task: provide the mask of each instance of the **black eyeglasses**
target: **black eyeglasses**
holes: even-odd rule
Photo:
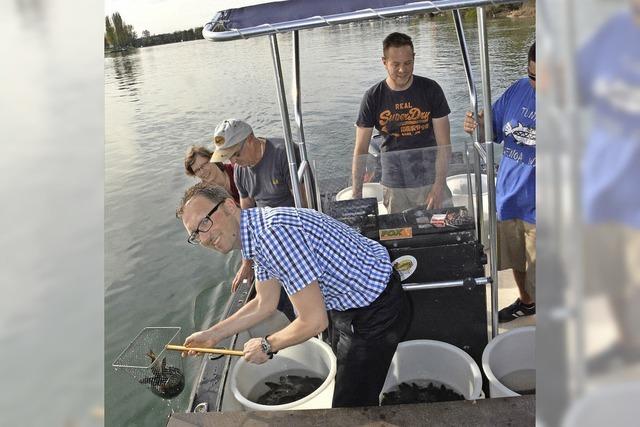
[[[224,201],[223,200],[216,204],[213,208],[199,223],[197,229],[190,234],[187,241],[191,244],[196,245],[200,245],[199,233],[209,231],[213,223],[211,219],[211,215],[212,215],[217,211],[219,207]]]
[[[528,73],[529,80],[530,78],[532,81],[536,81],[536,75],[534,74]]]

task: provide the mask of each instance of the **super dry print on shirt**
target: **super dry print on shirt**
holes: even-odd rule
[[[404,103],[396,103],[394,112],[388,109],[381,112],[378,121],[382,132],[398,137],[404,137],[418,135],[430,127],[430,121],[431,111],[423,111],[418,107],[413,107],[409,101]],[[392,124],[389,128],[387,125],[391,122]]]

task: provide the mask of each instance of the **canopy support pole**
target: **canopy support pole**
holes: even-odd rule
[[[492,338],[498,334],[498,288],[497,243],[496,193],[495,182],[494,151],[494,137],[493,133],[490,77],[487,32],[485,24],[485,11],[484,7],[478,7],[477,12],[480,54],[480,61],[483,89],[484,125],[487,159],[486,165],[489,208],[489,232],[490,254],[490,266],[492,282],[491,289]]]
[[[299,44],[299,33],[297,30],[293,32],[293,71],[292,75],[293,83],[293,96],[295,119],[298,128],[299,144],[298,143],[301,159],[301,164],[297,171],[298,178],[304,180],[304,184],[307,207],[317,209],[316,202],[314,195],[315,190],[312,186],[311,171],[311,166],[308,159],[304,134],[302,118],[301,97],[300,63]]]
[[[452,13],[459,43],[466,77],[471,107],[475,117],[478,118],[478,112],[476,86],[473,78],[469,56],[460,13],[458,9],[453,9]],[[483,233],[483,213],[482,186],[481,165],[480,161],[481,153],[474,155],[474,163],[476,198],[476,209],[474,213],[476,220],[476,236],[480,241]],[[471,180],[467,169],[468,206],[473,206]],[[474,142],[479,140],[477,127],[472,134],[472,148],[477,151],[482,147]],[[468,162],[468,155],[464,157]],[[483,158],[486,160],[486,154]],[[467,150],[465,148],[465,155]]]
[[[295,205],[298,208],[302,207],[302,201],[298,176],[292,136],[290,124],[283,78],[282,69],[276,35],[272,33],[269,37],[276,81],[276,85],[283,129],[286,151],[289,167],[290,178]]]

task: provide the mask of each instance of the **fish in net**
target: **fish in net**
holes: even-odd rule
[[[139,379],[140,384],[146,384],[150,385],[150,390],[155,394],[166,399],[170,399],[177,396],[183,391],[185,384],[184,375],[181,370],[175,367],[167,365],[166,357],[160,362],[151,349],[146,355],[150,358],[151,364],[151,370],[152,376]]]

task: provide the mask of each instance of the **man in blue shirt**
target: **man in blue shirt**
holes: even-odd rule
[[[331,318],[331,345],[338,358],[333,407],[376,405],[392,358],[398,343],[406,331],[409,320],[406,299],[397,274],[393,270],[387,250],[378,243],[366,238],[342,223],[314,210],[284,207],[240,209],[223,188],[201,183],[187,190],[176,215],[181,218],[189,236],[188,241],[224,253],[241,248],[243,258],[253,260],[256,273],[256,297],[233,315],[205,330],[193,334],[184,341],[186,347],[213,347],[223,339],[262,322],[276,309],[281,286],[285,289],[298,315],[287,327],[266,337],[250,339],[244,346],[244,356],[247,361],[260,364],[265,362],[273,352],[305,341],[326,329]]]
[[[535,314],[536,215],[536,130],[536,67],[534,42],[528,52],[528,76],[513,83],[495,103],[492,108],[493,133],[496,142],[503,143],[504,147],[496,184],[496,200],[498,221],[499,270],[512,269],[520,296],[513,304],[499,311],[499,322],[507,322],[523,316]],[[476,128],[477,124],[471,112],[467,112],[464,123],[464,130],[471,134]],[[481,119],[479,135],[484,135]]]

